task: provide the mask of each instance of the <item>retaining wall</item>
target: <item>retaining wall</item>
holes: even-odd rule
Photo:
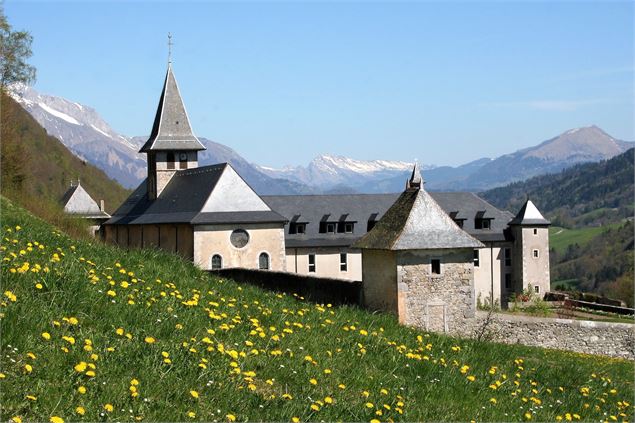
[[[626,323],[617,323],[577,320],[508,315],[503,313],[493,313],[490,322],[486,326],[482,339],[510,344],[518,344],[563,350],[631,359],[635,359],[635,325]],[[476,337],[483,327],[487,319],[488,313],[479,311],[474,319],[466,319],[466,324],[453,333],[467,337]]]

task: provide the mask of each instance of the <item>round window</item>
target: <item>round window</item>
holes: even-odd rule
[[[230,241],[233,246],[237,248],[243,248],[248,244],[249,240],[249,236],[248,232],[242,229],[237,229],[232,232],[230,237]]]

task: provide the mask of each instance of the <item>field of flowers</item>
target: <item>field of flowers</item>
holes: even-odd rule
[[[356,308],[314,304],[292,295],[274,293],[210,276],[177,257],[155,251],[126,251],[100,244],[75,241],[2,198],[1,291],[0,421],[71,421],[336,421],[633,421],[633,362],[525,347],[483,343],[440,336],[399,326],[391,316],[372,314]]]

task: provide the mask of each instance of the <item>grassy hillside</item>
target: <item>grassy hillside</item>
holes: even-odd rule
[[[577,165],[556,174],[551,174],[535,177],[528,180],[493,189],[480,194],[484,198],[499,208],[518,211],[528,196],[551,221],[554,225],[569,227],[582,227],[615,222],[628,217],[632,217],[634,213],[634,202],[635,182],[633,177],[634,169],[635,149],[631,149],[607,161]]]
[[[67,421],[182,421],[186,420],[347,421],[471,421],[528,421],[633,419],[634,362],[518,346],[509,346],[454,339],[399,326],[393,317],[353,308],[313,304],[291,295],[278,294],[212,277],[179,258],[155,251],[124,251],[117,248],[74,241],[3,198],[3,231],[1,275],[3,284],[1,356],[1,420],[44,421],[54,417]]]
[[[32,209],[44,210],[47,206],[56,205],[69,186],[70,181],[80,179],[83,186],[95,200],[105,199],[107,211],[112,212],[127,198],[129,192],[99,169],[77,158],[57,139],[47,135],[46,131],[17,103],[6,95],[2,93],[0,106],[2,122],[0,136],[2,140],[1,147],[1,185],[3,194]]]
[[[550,248],[559,254],[565,253],[568,247],[574,245],[581,247],[585,246],[599,235],[611,229],[616,229],[623,225],[620,223],[615,223],[603,226],[596,226],[573,229],[569,229],[556,226],[551,226],[549,230]]]

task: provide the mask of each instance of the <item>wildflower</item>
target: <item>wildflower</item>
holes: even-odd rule
[[[81,362],[74,366],[75,371],[79,372],[81,373],[85,371],[87,367],[87,363],[82,361],[83,362]]]
[[[293,399],[292,395],[291,395],[287,393],[286,393],[282,395],[282,398],[285,399],[289,400]]]
[[[373,419],[369,422],[372,423],[380,423],[380,420],[376,419]]]
[[[77,414],[81,415],[82,417],[85,413],[85,409],[81,406],[77,406],[75,410]]]
[[[85,394],[87,391],[86,387],[82,386],[79,386],[77,390],[80,394]]]
[[[467,375],[467,380],[471,381],[469,382],[474,382],[476,378],[474,377],[476,376],[470,375],[468,377]]]
[[[51,339],[51,335],[47,332],[43,332],[41,335],[45,340],[49,340]]]
[[[320,408],[319,405],[318,405],[314,403],[315,404],[311,404],[310,408],[315,411],[319,411]]]
[[[89,377],[95,377],[96,373],[92,370],[88,370],[90,371],[86,371],[85,375]]]
[[[199,394],[198,392],[194,390],[190,390],[190,395],[194,398],[199,398]]]
[[[294,417],[296,416],[292,417],[292,419],[291,419],[293,423],[299,423],[300,421],[299,417]]]
[[[346,387],[347,386],[343,384],[339,384],[338,387],[339,389],[344,390]]]
[[[116,334],[120,336],[123,336],[124,334],[124,329],[122,328],[117,328],[116,330]]]
[[[489,400],[492,404],[496,404],[497,403],[497,399],[493,397]]]
[[[20,416],[15,416],[11,418],[10,421],[14,423],[22,423],[22,420]]]
[[[231,414],[227,414],[226,417],[227,418],[229,422],[233,422],[237,420],[236,419],[235,415]]]
[[[525,419],[530,420],[532,419],[532,414],[530,412],[526,412],[524,415]]]
[[[31,401],[36,401],[37,399],[37,397],[32,395],[26,395],[26,399],[27,399]]]
[[[130,383],[130,385],[135,386],[139,385],[139,381],[136,379],[132,379]]]
[[[387,390],[382,388],[380,391],[380,393],[384,395],[388,395],[388,391]]]
[[[114,297],[116,296],[116,292],[112,290],[108,290],[107,293],[108,296]]]
[[[329,396],[328,396],[324,398],[324,402],[327,404],[331,404],[333,403],[333,399]]]
[[[64,419],[58,416],[53,416],[49,418],[50,423],[64,423]]]
[[[193,411],[189,411],[188,410],[187,415],[190,418],[194,418],[196,417],[196,413]]]
[[[374,404],[370,402],[368,402],[364,405],[368,408],[373,408],[374,406]]]
[[[149,337],[145,337],[145,339],[144,339],[146,343],[151,344],[155,343],[155,338],[148,336]]]
[[[25,364],[24,367],[25,372],[30,373],[31,373],[33,369],[31,365],[27,364]]]
[[[310,379],[309,382],[313,385],[317,385],[318,383],[316,379],[314,378]]]
[[[7,297],[10,301],[14,302],[18,299],[17,298],[13,292],[8,290],[4,292],[5,297]]]
[[[35,287],[40,290],[43,289],[43,285],[40,283],[36,283]]]

